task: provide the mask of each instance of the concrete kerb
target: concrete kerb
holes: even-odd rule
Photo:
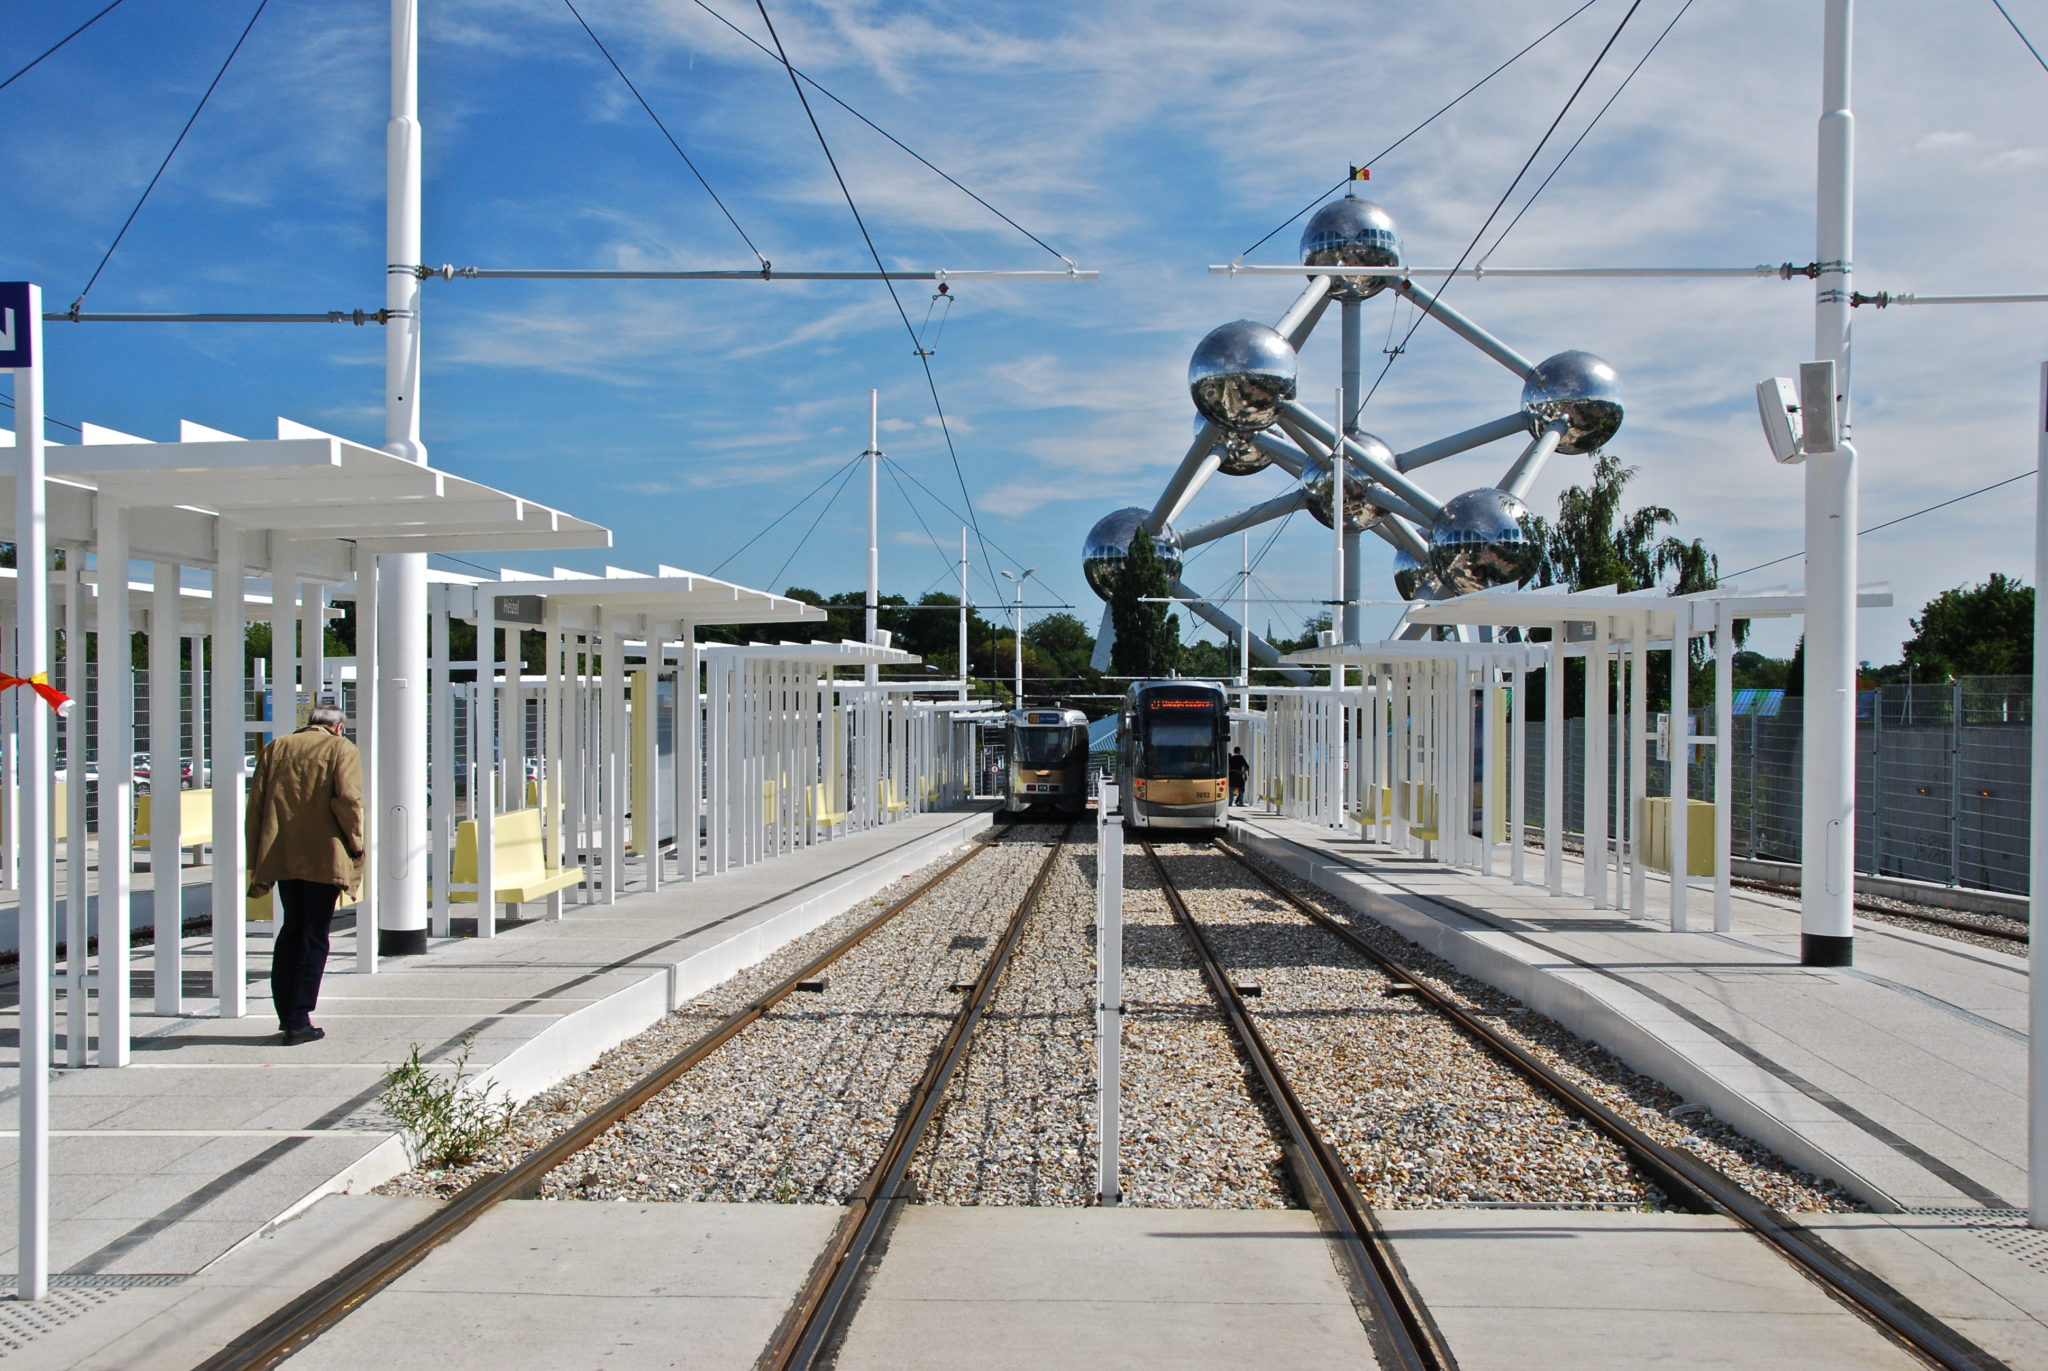
[[[466,1088],[474,1092],[500,1091],[521,1103],[594,1063],[600,1055],[654,1024],[688,1000],[755,965],[917,869],[969,845],[993,824],[993,812],[981,812],[899,847],[759,923],[674,961],[558,1020],[467,1081]],[[401,1137],[392,1131],[361,1157],[296,1200],[218,1257],[216,1262],[276,1229],[330,1194],[364,1193],[404,1173],[410,1165]]]
[[[1665,1084],[1797,1167],[1838,1184],[1880,1213],[1902,1213],[1905,1209],[1891,1194],[1763,1108],[1701,1063],[1695,1062],[1644,1026],[1625,1004],[1611,1002],[1593,988],[1560,975],[1558,967],[1532,964],[1515,944],[1492,941],[1486,933],[1460,930],[1360,883],[1359,874],[1339,865],[1314,861],[1289,842],[1233,823],[1233,837],[1245,847],[1380,922],[1466,974],[1492,985],[1618,1057],[1629,1067]],[[1621,997],[1636,999],[1625,987],[1609,984],[1600,988]],[[1650,1005],[1643,1000],[1638,1011],[1646,1015]]]

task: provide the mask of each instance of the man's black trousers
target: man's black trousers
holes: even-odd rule
[[[275,940],[271,974],[273,999],[282,1031],[289,1032],[310,1027],[310,1014],[317,1006],[319,989],[330,950],[330,924],[343,889],[332,884],[285,879],[276,886],[282,916]]]

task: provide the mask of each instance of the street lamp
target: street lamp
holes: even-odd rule
[[[1022,708],[1021,615],[1022,584],[1035,573],[1035,568],[1028,568],[1019,575],[1005,570],[999,573],[1014,583],[1013,633],[1014,663],[1013,708]]]

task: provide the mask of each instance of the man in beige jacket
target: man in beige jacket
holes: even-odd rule
[[[246,828],[251,897],[260,897],[275,885],[282,914],[275,938],[271,974],[273,998],[287,1047],[315,1041],[326,1035],[310,1022],[328,956],[330,922],[342,893],[359,885],[364,851],[361,760],[357,747],[343,736],[344,714],[337,707],[322,705],[311,709],[306,726],[267,745],[259,759],[248,797]]]

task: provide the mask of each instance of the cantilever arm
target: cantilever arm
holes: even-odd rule
[[[1371,530],[1391,545],[1407,551],[1426,563],[1428,559],[1428,546],[1414,527],[1406,521],[1394,515],[1387,515],[1369,526]]]
[[[1526,381],[1535,369],[1533,364],[1479,326],[1442,302],[1433,294],[1410,280],[1402,280],[1394,288],[1461,337]]]
[[[1396,465],[1403,472],[1479,447],[1506,437],[1528,433],[1530,417],[1521,410],[1513,413],[1464,431],[1397,454]]]
[[[1274,463],[1297,479],[1301,477],[1311,461],[1300,449],[1282,441],[1268,433],[1263,432],[1253,436],[1251,440],[1254,446],[1274,459]]]

